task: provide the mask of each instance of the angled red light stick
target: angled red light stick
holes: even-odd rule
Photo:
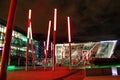
[[[4,43],[4,47],[2,53],[2,60],[0,70],[0,80],[7,80],[7,68],[9,57],[10,52],[9,54],[10,50],[9,52],[10,49],[10,46],[12,37],[12,33],[14,26],[15,14],[16,12],[17,0],[11,0],[10,5],[8,16],[6,28],[6,33]]]
[[[48,30],[47,39],[47,44],[46,49],[48,52],[49,45],[50,35],[51,23],[51,19],[49,22]]]
[[[49,21],[48,30],[47,39],[47,43],[45,47],[45,43],[44,41],[44,46],[46,50],[45,51],[45,55],[46,63],[45,68],[46,70],[47,63],[47,59],[49,46],[49,42],[50,34],[51,24],[51,20]]]
[[[30,39],[32,40],[33,39],[32,34],[32,25],[30,21],[30,29],[29,27]]]
[[[53,53],[53,72],[55,69],[56,59],[55,55],[55,51],[56,39],[56,32],[57,20],[57,9],[55,7],[54,12],[54,28],[53,41],[54,48]]]
[[[70,64],[69,68],[70,67],[71,70],[71,62],[72,64],[71,60],[72,62],[71,57],[71,34],[70,30],[71,32],[70,27],[70,17],[68,15],[67,19],[68,27],[68,36],[69,48],[69,53],[70,59],[69,60]]]
[[[29,37],[32,41],[31,40],[32,44],[31,42],[32,46],[32,61],[34,65],[34,69],[36,69],[35,63],[34,52],[34,44],[32,34],[32,25],[30,20],[30,26],[29,31],[30,37]]]

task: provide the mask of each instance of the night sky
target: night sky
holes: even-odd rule
[[[26,33],[27,29],[27,25],[28,19],[27,21],[28,13],[28,9],[31,8],[32,10],[32,26],[34,38],[37,38],[42,39],[42,38],[46,39],[48,25],[48,21],[51,19],[53,22],[53,12],[54,8],[57,8],[58,10],[58,15],[57,34],[57,42],[66,42],[67,40],[67,24],[66,17],[69,16],[71,17],[71,21],[72,37],[72,42],[94,41],[107,40],[111,40],[115,39],[119,40],[120,38],[120,0],[18,0],[17,9],[16,14],[15,25],[19,27]],[[10,0],[0,0],[0,18],[4,19],[2,20],[7,20],[8,13],[9,9]],[[52,39],[52,34],[51,37]]]

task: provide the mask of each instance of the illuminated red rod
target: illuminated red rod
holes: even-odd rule
[[[71,39],[70,26],[70,17],[68,15],[67,19],[68,27],[68,38],[69,46],[69,50],[70,60],[69,58],[70,62],[70,70],[71,68],[71,62],[72,64],[71,60],[72,62],[71,57]]]
[[[32,41],[31,40],[32,44],[31,42],[32,46],[32,61],[34,65],[34,70],[36,68],[35,65],[34,52],[34,44],[32,36],[32,25],[30,20],[29,34],[30,37],[29,37]]]
[[[68,15],[67,19],[68,27],[68,42],[71,42],[71,37],[70,26],[70,17]]]
[[[45,63],[46,61],[46,55],[47,57],[46,50],[46,42],[44,40],[44,49],[45,59]]]
[[[64,43],[61,48],[61,65],[62,63],[63,59],[64,47]]]
[[[51,41],[51,53],[53,49],[53,43]]]
[[[63,51],[62,56],[62,60],[63,62],[63,57],[65,57],[65,42],[63,45]]]
[[[35,63],[34,52],[34,43],[32,41],[32,59],[34,66],[34,70],[36,68]]]
[[[30,21],[30,26],[29,30],[30,34],[30,39],[32,40],[33,39],[32,36],[32,26],[31,28],[32,25]]]
[[[48,51],[49,45],[50,35],[51,23],[51,19],[49,22],[48,30],[47,41],[47,46],[46,50]]]
[[[4,42],[4,47],[2,53],[2,60],[1,58],[2,62],[1,60],[0,74],[0,80],[7,80],[7,70],[8,62],[10,51],[10,46],[12,37],[12,33],[14,26],[15,14],[16,12],[17,0],[10,0],[10,6],[8,16],[6,28],[6,32]]]
[[[29,47],[29,41],[31,33],[30,34],[31,30],[30,32],[31,22],[31,9],[29,9],[28,20],[28,24],[27,37],[27,42],[26,55],[26,68],[25,68],[27,72],[28,70],[28,57],[29,49],[28,51]]]
[[[47,38],[47,42],[46,46],[43,47],[46,47],[46,51],[45,49],[46,55],[45,53],[46,64],[45,69],[47,65],[47,58],[48,54],[49,42],[50,33],[51,25],[51,20],[49,21],[48,30]],[[44,44],[45,44],[45,43],[44,42]]]
[[[53,59],[52,55],[53,57],[53,43],[51,42],[51,61],[53,65],[53,60],[52,59]]]
[[[45,57],[44,64],[45,62],[44,69],[48,68],[47,67],[47,57],[48,51],[46,50],[46,46],[47,44],[44,40],[44,49]]]
[[[28,27],[27,35],[27,39],[28,38],[32,40],[32,32],[31,25],[31,21],[30,23],[30,27]]]
[[[57,22],[56,24],[57,20],[57,9],[55,7],[54,12],[54,31],[56,31],[56,26]]]
[[[32,12],[30,8],[29,11],[29,20],[28,33],[28,38],[30,38],[32,40],[33,39],[32,36],[32,30],[31,17],[31,12]],[[34,69],[35,69],[35,65],[34,52],[34,45],[33,40],[32,43],[32,61],[34,65]]]
[[[46,42],[44,40],[44,52],[46,49]],[[45,54],[46,54],[46,53],[45,52]]]
[[[28,71],[28,56],[29,48],[28,50],[29,46],[29,40],[30,42],[29,38],[27,38],[27,42],[26,51],[26,65],[25,70]]]
[[[27,38],[31,38],[30,37],[31,33],[30,35],[31,31],[31,15],[32,11],[33,10],[29,9],[28,22],[28,29],[27,34]]]
[[[57,19],[57,9],[55,7],[54,12],[54,27],[53,40],[53,46],[54,46],[53,50],[54,48],[53,53],[53,70],[55,70],[56,59],[55,52],[56,39],[56,31]]]
[[[44,40],[44,52],[46,56],[46,42]]]
[[[27,33],[27,38],[29,38],[30,32],[29,33],[30,29],[28,26]]]
[[[31,21],[31,14],[32,10],[30,8],[29,11],[28,19]]]

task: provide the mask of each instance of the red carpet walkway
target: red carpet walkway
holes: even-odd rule
[[[27,72],[23,70],[17,71],[8,71],[8,73],[7,80],[83,80],[84,78],[84,74],[85,76],[84,70],[70,70],[65,67],[57,67],[55,71],[51,71],[53,70],[51,69],[50,68],[46,70],[42,69],[38,69],[34,71],[32,71],[32,70]]]

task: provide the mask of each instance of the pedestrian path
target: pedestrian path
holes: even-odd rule
[[[69,70],[71,69],[68,69],[68,67],[56,67],[55,71],[52,70],[52,68],[47,68],[46,70],[43,68],[42,68],[35,70],[30,70],[26,72],[25,70],[22,70],[18,71],[20,70],[14,71],[8,71],[8,75],[7,80],[83,80],[85,76],[84,70],[73,69]]]

